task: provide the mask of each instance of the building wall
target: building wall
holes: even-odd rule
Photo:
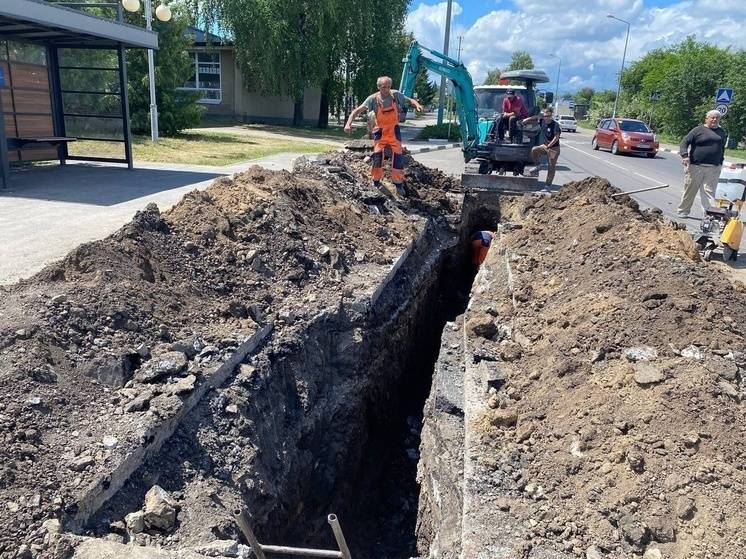
[[[221,48],[221,79],[222,101],[218,104],[204,104],[206,117],[231,118],[231,119],[250,122],[262,122],[276,124],[291,124],[293,116],[293,99],[286,96],[267,96],[246,87],[242,73],[235,60],[235,53],[231,50]],[[308,124],[315,124],[318,119],[318,114],[321,92],[319,88],[307,88],[304,99],[304,121]]]

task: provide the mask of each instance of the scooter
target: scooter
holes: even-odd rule
[[[701,233],[696,242],[703,259],[709,262],[718,246],[722,247],[723,261],[737,260],[744,229],[744,224],[741,217],[741,211],[746,199],[746,168],[740,168],[724,168],[721,172],[716,190],[716,198],[715,205],[708,208],[700,224]]]

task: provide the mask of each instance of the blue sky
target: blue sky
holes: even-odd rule
[[[453,0],[450,51],[451,56],[457,55],[458,37],[462,36],[462,59],[472,74],[475,83],[481,83],[489,69],[507,66],[512,50],[528,50],[537,68],[546,70],[552,81],[547,87],[554,90],[558,66],[558,56],[562,61],[559,83],[559,92],[574,91],[583,86],[614,89],[621,64],[627,25],[606,17],[611,14],[630,22],[630,37],[625,66],[652,49],[675,44],[690,35],[720,46],[746,47],[746,0]],[[446,0],[412,0],[406,26],[423,45],[442,51],[446,9]]]

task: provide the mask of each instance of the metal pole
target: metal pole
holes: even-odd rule
[[[639,189],[612,194],[611,197],[615,197],[632,194],[660,189],[669,187],[668,183],[656,186]]]
[[[148,64],[149,80],[150,102],[151,132],[151,138],[153,142],[158,142],[158,116],[156,100],[154,64],[154,54],[152,49],[148,49]],[[145,7],[146,27],[147,30],[152,30],[152,4],[151,0],[144,0]]]
[[[559,61],[557,73],[557,78],[555,90],[555,106],[558,111],[559,108],[559,103],[558,90],[560,77],[561,65],[561,59],[562,58],[557,55],[557,57]]]
[[[614,103],[612,118],[615,118],[620,94],[622,72],[623,72],[625,61],[629,35],[630,27],[630,22],[609,14],[607,17],[617,20],[626,24],[627,28],[624,48],[621,69],[618,78],[618,84],[617,91]]]
[[[351,554],[347,545],[336,515],[334,514],[328,514],[328,521],[331,526],[333,532],[339,548],[341,552],[344,559],[351,559]]]
[[[246,516],[242,510],[235,510],[233,514],[236,521],[247,540],[254,554],[256,555],[257,559],[266,559],[261,546],[249,525]]]
[[[445,76],[441,76],[441,80],[437,118],[437,124],[442,126],[443,120],[443,113],[445,93],[446,80]],[[447,0],[447,10],[443,54],[448,55],[449,47],[450,24],[452,5],[452,0]]]

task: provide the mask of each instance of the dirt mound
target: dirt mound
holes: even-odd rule
[[[641,212],[627,196],[611,198],[615,191],[606,181],[596,178],[564,186],[555,197],[528,196],[512,207],[508,217],[523,227],[505,232],[502,245],[509,250],[514,281],[511,300],[479,299],[476,323],[494,320],[500,327],[481,342],[480,358],[498,362],[505,383],[489,395],[490,412],[473,426],[482,432],[485,468],[495,470],[491,480],[510,496],[498,506],[516,516],[527,538],[521,552],[548,547],[573,554],[618,559],[641,555],[646,549],[658,549],[664,558],[745,557],[743,496],[746,485],[743,438],[745,342],[740,326],[746,319],[746,294],[742,284],[733,284],[715,268],[702,264],[689,236],[655,212]]]
[[[457,206],[445,193],[458,187],[454,181],[414,163],[411,167],[411,200],[372,191],[365,160],[351,155],[331,154],[328,165],[309,164],[292,173],[268,171],[257,166],[235,177],[218,179],[204,191],[188,193],[171,211],[161,214],[154,204],[137,213],[131,222],[106,239],[81,245],[65,258],[26,281],[2,288],[0,340],[0,387],[3,397],[0,407],[0,556],[13,558],[22,543],[41,553],[45,545],[44,520],[75,513],[75,495],[118,456],[139,445],[135,427],[143,421],[155,421],[170,399],[185,397],[208,369],[214,369],[237,344],[270,320],[277,325],[300,323],[316,309],[339,304],[347,278],[359,268],[390,265],[416,233],[412,216]]]

